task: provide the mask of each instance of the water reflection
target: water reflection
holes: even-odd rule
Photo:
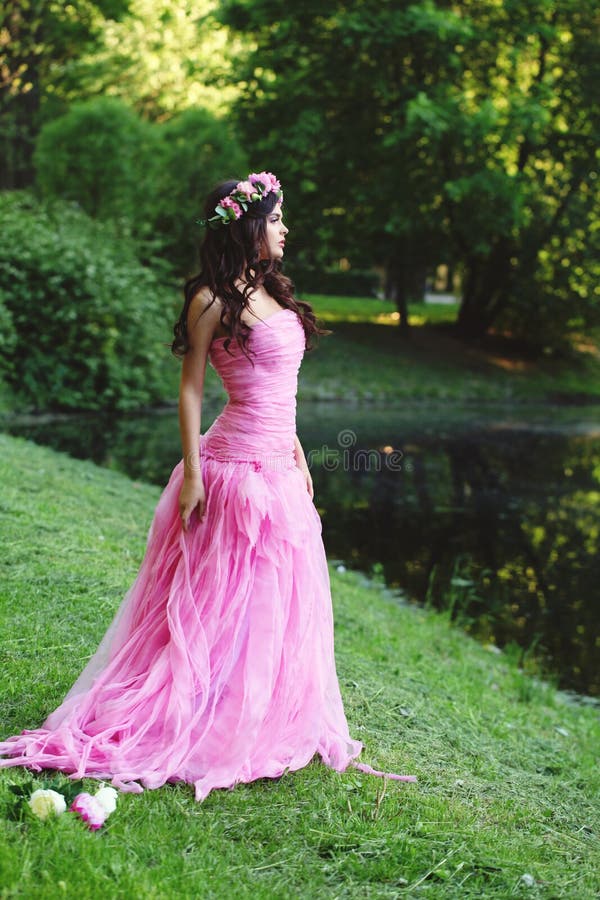
[[[502,645],[513,640],[558,673],[560,686],[600,695],[598,647],[600,488],[600,429],[596,412],[531,408],[527,411],[424,408],[385,410],[306,404],[298,406],[298,432],[310,462],[328,556],[367,571],[380,564],[387,584],[401,588],[410,599],[452,609],[452,616],[475,635]],[[133,477],[164,485],[180,453],[176,409],[160,415],[82,418],[17,426],[8,429],[62,450],[127,472]],[[221,409],[203,409],[204,430]]]
[[[316,469],[314,477],[319,506],[324,506],[328,553],[366,569],[381,561],[386,583],[400,587],[411,597],[453,610],[454,617],[479,637],[505,644],[509,640],[545,659],[549,669],[560,669],[560,685],[600,694],[597,635],[600,574],[598,535],[600,523],[600,437],[568,432],[502,428],[496,423],[490,427],[476,426],[436,435],[407,426],[386,432],[386,445],[403,452],[403,472],[350,465],[348,472]]]

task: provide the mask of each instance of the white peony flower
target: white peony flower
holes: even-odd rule
[[[117,803],[117,798],[118,794],[117,790],[109,786],[103,786],[94,794],[95,798],[103,807],[108,815],[115,811]]]
[[[33,792],[28,802],[33,813],[39,818],[43,820],[47,819],[50,815],[59,815],[66,811],[66,803],[64,797],[59,793],[53,790],[47,789],[38,789]]]

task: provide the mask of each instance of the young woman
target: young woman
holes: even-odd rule
[[[107,780],[123,791],[139,791],[182,780],[195,786],[195,798],[201,802],[211,790],[298,770],[318,754],[326,765],[341,772],[351,765],[365,772],[411,782],[415,777],[380,772],[355,761],[363,745],[349,736],[335,667],[332,608],[328,570],[309,469],[295,430],[297,376],[303,355],[318,328],[310,304],[293,299],[291,282],[280,271],[288,227],[283,223],[281,185],[272,174],[264,172],[221,184],[207,199],[200,274],[186,284],[184,309],[175,327],[173,350],[182,360],[179,412],[183,457],[173,471],[156,507],[141,568],[98,648],[60,706],[36,730],[26,730],[0,744],[0,766],[20,765]],[[209,360],[229,393],[228,403],[209,429],[200,435],[204,374]]]

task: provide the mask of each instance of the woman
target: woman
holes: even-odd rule
[[[195,797],[200,802],[213,790],[305,767],[317,753],[327,765],[341,772],[351,765],[370,773],[412,782],[416,778],[377,771],[355,760],[363,746],[349,735],[335,668],[332,609],[328,571],[309,469],[295,430],[297,374],[311,335],[320,332],[308,303],[293,300],[291,282],[280,273],[287,229],[282,220],[282,189],[274,175],[264,172],[221,184],[207,200],[200,275],[187,282],[184,308],[175,328],[174,352],[183,358],[179,410],[183,457],[173,471],[156,508],[141,568],[98,648],[60,706],[37,728],[0,742],[0,765],[60,769],[75,778],[87,776],[107,780],[123,791],[139,791],[182,780],[195,786]],[[205,434],[199,434],[206,361],[216,369],[229,395],[229,402]]]

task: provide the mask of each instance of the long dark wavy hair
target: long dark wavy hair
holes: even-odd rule
[[[237,220],[216,229],[207,228],[200,250],[200,273],[187,280],[184,286],[185,300],[182,311],[174,327],[174,339],[171,346],[172,353],[182,359],[189,349],[188,316],[191,302],[201,288],[209,287],[214,302],[218,297],[222,304],[220,319],[222,327],[230,333],[223,344],[227,352],[232,339],[238,340],[243,353],[249,358],[248,343],[252,326],[248,326],[241,318],[242,311],[247,308],[249,295],[262,286],[281,306],[297,313],[305,331],[307,351],[312,349],[311,338],[315,335],[331,334],[317,325],[315,315],[310,304],[294,298],[294,287],[290,279],[283,274],[280,261],[271,259],[260,260],[260,252],[266,241],[266,222],[277,203],[277,195],[271,192],[260,200],[250,204],[247,211]],[[213,216],[218,203],[235,189],[240,179],[223,181],[207,197],[204,210],[205,220]],[[235,282],[241,277],[245,283],[243,290],[237,288]]]

